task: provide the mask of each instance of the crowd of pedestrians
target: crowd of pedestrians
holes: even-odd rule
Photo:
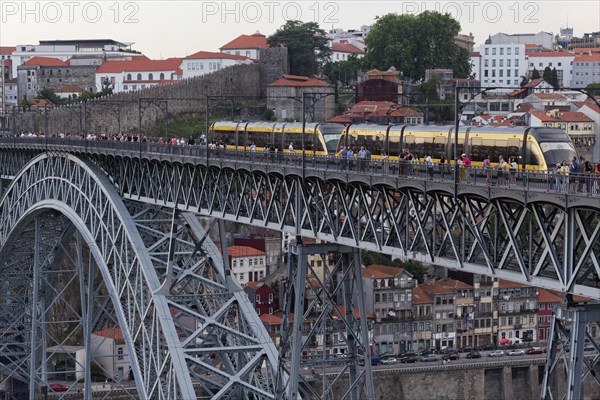
[[[406,148],[401,151],[397,162],[390,160],[388,155],[379,148],[376,152],[378,160],[372,160],[371,151],[363,144],[362,146],[342,146],[336,156],[340,169],[349,171],[378,172],[385,174],[396,174],[407,177],[418,177],[433,179],[437,176],[443,179],[449,178],[454,172],[454,166],[450,164],[443,153],[439,155],[440,159],[435,162],[431,154],[425,153],[421,157],[416,151]],[[594,165],[588,160],[581,156],[549,166],[548,171],[541,171],[536,176],[536,171],[528,171],[528,175],[547,182],[547,190],[574,193],[600,193],[600,162]],[[458,173],[458,177],[461,182],[479,182],[482,177],[487,185],[514,186],[522,176],[517,161],[517,157],[513,155],[506,159],[500,154],[496,162],[487,154],[482,161],[482,167],[473,167],[470,157],[464,153],[455,162]],[[67,134],[55,134],[51,137],[73,138],[91,140],[111,140],[125,142],[152,142],[158,144],[186,146],[205,145],[211,150],[225,150],[228,146],[221,141],[213,140],[207,144],[206,134],[201,134],[197,139],[190,135],[187,139],[182,137],[172,137],[168,139],[158,138],[147,139],[134,133],[120,133],[116,134],[90,134],[86,136]],[[270,160],[292,161],[297,152],[292,141],[285,152],[282,147],[266,146],[263,150],[270,154]],[[43,133],[26,132],[19,135],[21,137],[44,137]],[[251,142],[246,148],[251,154],[257,151],[256,143]]]

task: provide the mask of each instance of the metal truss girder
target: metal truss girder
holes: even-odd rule
[[[175,346],[173,338],[177,337],[165,299],[157,295],[148,297],[146,293],[155,291],[158,285],[157,278],[138,233],[122,201],[102,173],[92,164],[70,155],[56,155],[46,154],[33,159],[21,173],[16,176],[1,204],[0,227],[0,251],[4,253],[13,247],[16,239],[15,234],[36,215],[53,209],[65,215],[82,234],[102,272],[105,284],[109,287],[114,308],[127,345],[140,398],[172,399],[177,398],[195,398],[194,391],[181,350]],[[156,377],[162,377],[163,381],[159,386]],[[145,351],[147,356],[140,357]],[[164,352],[165,346],[170,351]]]
[[[589,332],[590,325],[600,323],[600,304],[573,304],[567,303],[566,307],[559,307],[553,311],[548,347],[547,359],[542,383],[541,398],[546,400],[555,399],[575,400],[582,398],[582,388],[585,379],[589,377],[600,387],[600,380],[595,371],[600,362],[600,344],[596,342]],[[563,389],[555,382],[560,366],[560,361],[562,361],[562,371],[567,378]],[[591,344],[593,354],[584,354],[584,349]]]

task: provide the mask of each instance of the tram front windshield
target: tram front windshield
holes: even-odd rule
[[[572,158],[577,156],[576,151],[571,142],[541,142],[540,146],[546,160],[547,168],[552,170],[556,165],[566,161],[568,165],[571,162]]]

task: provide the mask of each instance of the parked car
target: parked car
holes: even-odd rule
[[[530,349],[527,352],[528,355],[541,354],[543,354],[545,350],[540,347],[534,347]]]
[[[511,356],[517,356],[524,355],[525,353],[525,351],[521,349],[515,349],[507,352],[508,355]]]
[[[444,360],[458,360],[460,357],[459,353],[447,353],[449,354],[444,354],[442,358]]]
[[[504,351],[500,350],[494,350],[496,351],[492,351],[487,355],[490,357],[500,357],[504,356]]]
[[[378,356],[372,356],[371,359],[371,365],[374,366],[379,365],[381,362],[381,358]]]
[[[50,384],[49,387],[52,391],[57,392],[64,392],[69,390],[69,386],[68,385],[60,384]]]
[[[381,364],[387,365],[396,364],[398,362],[396,358],[392,357],[389,357],[381,360]]]
[[[400,363],[415,363],[421,360],[418,354],[414,353],[405,353],[400,359]]]
[[[431,354],[421,357],[421,362],[432,362],[439,361],[440,359],[437,355]]]
[[[468,354],[467,354],[466,358],[469,359],[481,358],[481,353],[480,353],[477,351],[473,351]]]

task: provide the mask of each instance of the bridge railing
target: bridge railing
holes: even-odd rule
[[[13,137],[0,137],[0,144],[5,146],[26,147],[42,150],[77,151],[100,153],[105,152],[117,152],[135,157],[152,154],[157,155],[170,155],[195,159],[228,161],[235,164],[260,165],[281,165],[289,169],[305,169],[313,171],[325,171],[356,175],[399,177],[407,179],[431,180],[455,184],[455,164],[426,163],[409,161],[398,161],[386,159],[364,159],[358,158],[346,159],[333,155],[320,155],[308,152],[304,156],[300,153],[222,149],[209,149],[204,145],[176,145],[147,142],[136,142],[109,140],[89,140],[73,138]],[[543,171],[518,169],[510,170],[500,170],[496,168],[468,167],[459,166],[459,184],[499,187],[576,194],[590,196],[600,196],[600,174],[590,173],[578,173],[562,174],[557,171]]]

